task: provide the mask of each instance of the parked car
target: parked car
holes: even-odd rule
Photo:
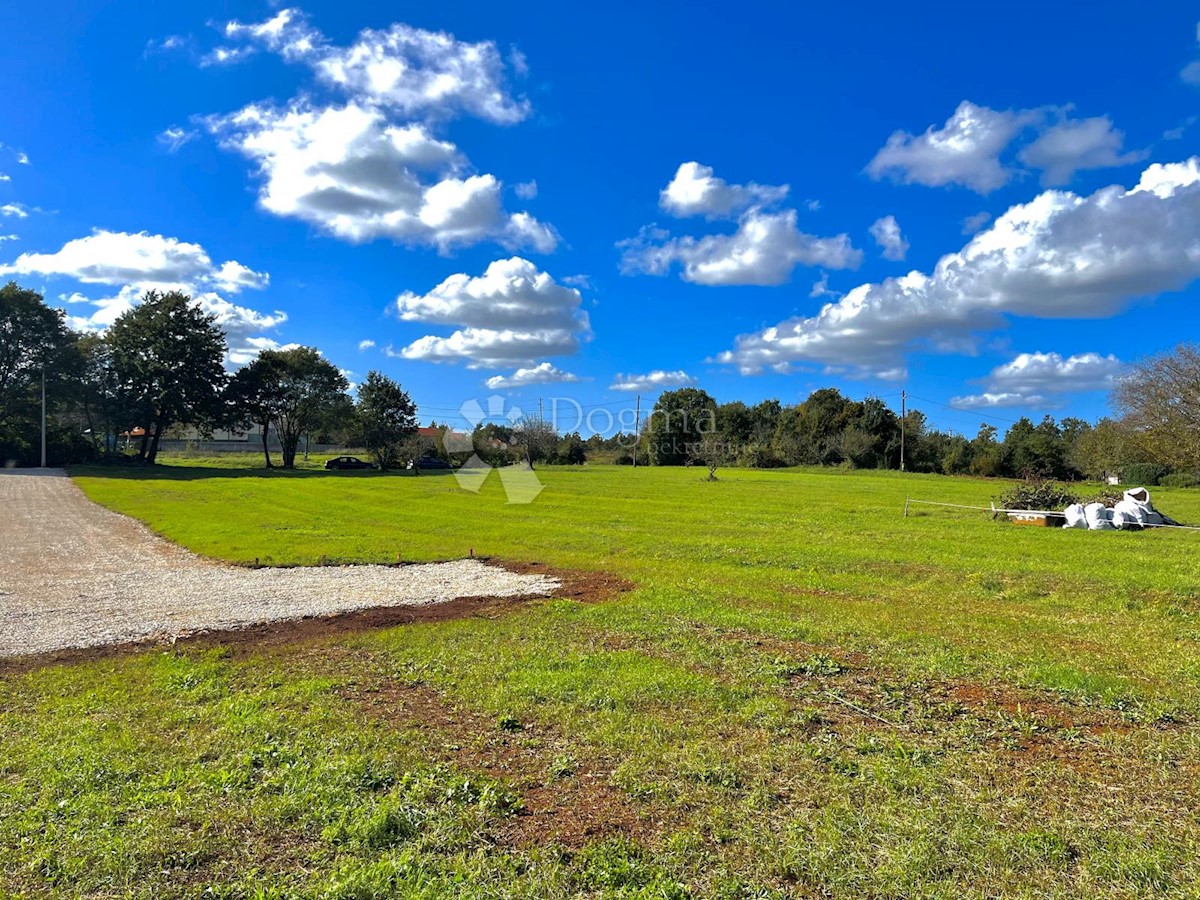
[[[376,468],[374,464],[352,456],[342,456],[328,460],[325,464],[325,470],[368,470]]]
[[[408,469],[425,469],[429,470],[438,469],[450,469],[451,467],[449,463],[439,458],[430,456],[426,456],[412,461],[408,465]]]

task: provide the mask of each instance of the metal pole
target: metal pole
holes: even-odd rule
[[[905,472],[905,429],[906,407],[906,391],[902,389],[901,395],[902,401],[901,430],[900,459],[900,471]]]
[[[638,394],[636,401],[634,444],[632,457],[633,461],[633,468],[636,469],[637,463],[637,456],[639,440],[640,418],[640,394]]]
[[[46,385],[45,368],[43,368],[41,383],[41,468],[47,468],[47,438],[46,415]]]

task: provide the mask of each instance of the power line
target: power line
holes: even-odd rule
[[[909,394],[908,397],[958,412],[975,416],[985,419],[993,419],[1010,424],[1016,424],[1018,420],[1015,420],[990,414],[981,413],[975,410],[956,406],[916,395]]]

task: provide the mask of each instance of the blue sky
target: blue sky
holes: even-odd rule
[[[1132,15],[1127,4],[1009,4],[1003,16],[937,6],[647,3],[611,4],[376,3],[40,4],[21,1],[0,8],[0,28],[14,36],[0,62],[0,271],[65,306],[77,327],[100,329],[149,286],[184,286],[226,323],[235,365],[261,347],[312,344],[356,379],[374,367],[398,379],[422,406],[423,418],[445,420],[466,400],[499,392],[526,409],[554,396],[614,412],[676,384],[696,384],[721,399],[801,401],[813,388],[834,384],[854,396],[910,393],[937,424],[972,434],[984,417],[1104,415],[1107,387],[1123,363],[1196,336],[1195,281],[1200,276],[1199,45],[1195,8],[1162,3],[1154,16]]]

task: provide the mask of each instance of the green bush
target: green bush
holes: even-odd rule
[[[1200,485],[1200,479],[1194,473],[1177,473],[1164,476],[1158,481],[1161,486],[1175,488],[1191,488]]]
[[[1160,479],[1171,471],[1168,467],[1150,463],[1134,463],[1122,467],[1121,476],[1121,483],[1130,486],[1155,486],[1160,484]]]
[[[767,444],[750,444],[742,449],[737,459],[737,465],[752,468],[776,468],[786,466],[785,461],[775,454]]]

